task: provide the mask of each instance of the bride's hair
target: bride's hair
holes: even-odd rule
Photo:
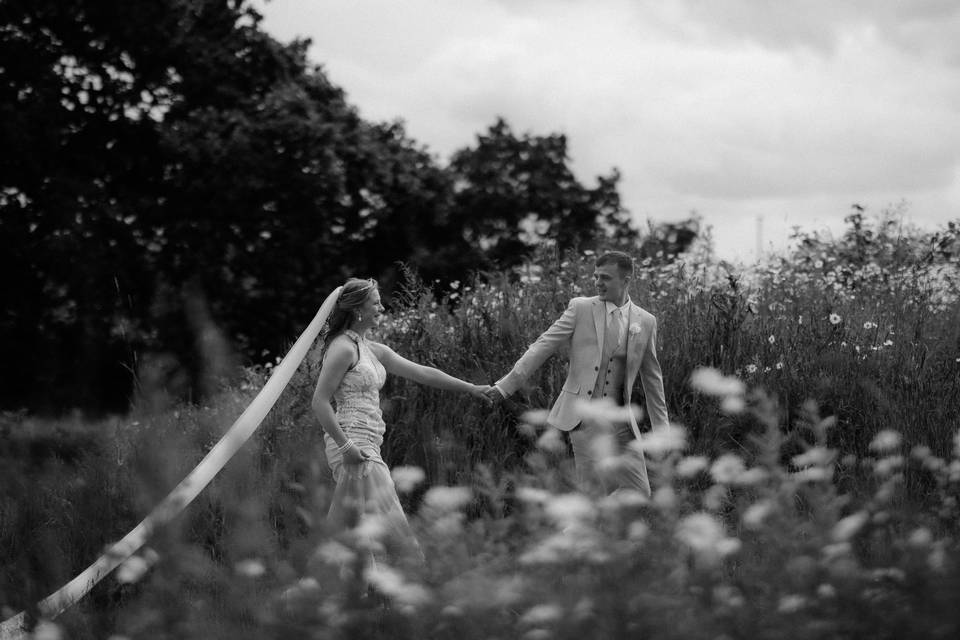
[[[343,286],[334,309],[329,316],[323,337],[324,352],[333,339],[348,328],[357,311],[367,300],[371,294],[378,286],[376,280],[370,279],[349,278]]]

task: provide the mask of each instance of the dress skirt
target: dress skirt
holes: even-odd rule
[[[333,441],[327,437],[326,457],[336,483],[328,515],[329,522],[335,530],[352,529],[364,520],[364,535],[376,541],[372,549],[375,558],[387,560],[403,558],[423,562],[423,553],[404,513],[389,469],[381,458],[378,445],[354,438],[360,448],[370,457],[360,465],[348,465],[343,463],[342,456]]]

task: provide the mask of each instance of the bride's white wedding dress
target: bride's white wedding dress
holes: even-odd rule
[[[386,371],[371,350],[365,338],[348,329],[345,334],[356,343],[359,357],[355,365],[345,373],[341,383],[333,395],[338,423],[343,431],[366,454],[367,459],[359,465],[345,464],[334,440],[325,434],[326,456],[336,484],[328,516],[335,528],[356,526],[361,516],[370,515],[377,518],[385,533],[380,538],[389,556],[412,556],[422,560],[422,552],[403,512],[389,468],[382,459],[380,450],[386,426],[382,416],[379,393],[386,379]]]

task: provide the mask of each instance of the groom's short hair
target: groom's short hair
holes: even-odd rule
[[[616,265],[622,276],[627,277],[632,277],[634,272],[634,262],[631,256],[621,251],[610,251],[604,253],[598,257],[595,263],[597,267],[612,263]]]

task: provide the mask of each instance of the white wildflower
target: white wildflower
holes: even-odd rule
[[[739,552],[742,547],[742,543],[739,538],[730,537],[726,537],[717,542],[715,549],[722,558]]]
[[[895,450],[901,445],[901,436],[897,431],[890,429],[885,429],[876,434],[869,446],[869,450],[877,452],[886,452]]]
[[[789,594],[781,597],[778,606],[778,612],[783,613],[794,613],[806,607],[807,601],[804,596],[796,594]]]
[[[560,606],[553,604],[540,604],[532,607],[526,611],[520,620],[521,624],[530,626],[547,625],[561,620],[563,616],[563,611]]]
[[[567,449],[567,445],[564,440],[561,432],[553,427],[548,427],[539,438],[536,445],[539,449],[547,452],[561,454],[566,453]]]
[[[33,632],[29,637],[35,640],[61,640],[63,637],[63,632],[59,625],[51,621],[45,620],[40,620],[35,626]],[[10,637],[20,637],[19,634],[16,636],[11,635]]]
[[[665,426],[654,427],[648,432],[644,434],[640,446],[645,453],[656,458],[662,457],[670,452],[683,450],[687,448],[686,429],[680,425],[670,424]]]
[[[869,517],[867,513],[863,511],[859,511],[838,521],[831,533],[831,537],[834,541],[841,542],[847,541],[859,532],[867,522]]]
[[[725,532],[723,526],[713,515],[705,512],[699,512],[687,516],[679,523],[676,535],[680,541],[695,550],[713,550],[717,543],[725,537]]]
[[[544,504],[551,498],[553,494],[546,490],[537,488],[522,486],[517,489],[516,494],[517,498],[523,502],[535,504]]]
[[[757,372],[758,368],[756,364],[751,363],[746,365],[745,369],[748,374],[753,374]]]
[[[769,477],[768,471],[759,467],[752,467],[737,476],[733,483],[742,486],[751,486],[760,484]]]
[[[739,539],[727,537],[721,523],[709,513],[699,512],[690,515],[681,520],[676,531],[676,537],[698,555],[702,559],[712,561],[737,552],[741,546]]]
[[[628,539],[635,541],[642,541],[648,536],[650,529],[648,524],[640,520],[635,520],[629,526],[627,532]]]
[[[345,545],[336,541],[332,540],[325,542],[318,547],[314,554],[314,556],[329,564],[336,565],[342,565],[352,562],[356,557],[356,553],[351,549]]]
[[[667,485],[668,486],[661,486],[655,490],[652,497],[655,504],[659,507],[665,509],[671,509],[676,506],[678,499],[675,491],[671,486]]]
[[[774,506],[772,502],[768,500],[760,500],[747,508],[741,519],[745,527],[749,529],[756,530],[760,529],[765,521],[774,510]]]
[[[822,447],[812,447],[805,452],[795,456],[791,460],[792,464],[798,468],[804,468],[813,466],[820,467],[826,467],[832,463],[836,455],[836,451]]]
[[[705,509],[712,511],[719,511],[723,506],[729,495],[729,490],[726,485],[717,484],[710,487],[702,494],[702,503]]]
[[[731,585],[723,584],[713,587],[713,596],[716,601],[722,605],[727,607],[734,608],[742,607],[745,603],[745,599],[739,589]]]
[[[629,423],[631,414],[633,414],[635,419],[639,419],[642,415],[639,408],[635,405],[627,406],[620,406],[608,397],[596,400],[578,399],[574,405],[574,413],[584,421],[605,424],[620,424]]]
[[[353,530],[358,542],[362,545],[369,548],[381,548],[380,540],[386,535],[388,529],[386,521],[383,516],[370,513],[364,513]]]
[[[150,567],[149,563],[141,556],[134,555],[124,561],[117,570],[116,577],[119,582],[126,584],[137,583],[146,573]]]
[[[543,409],[538,409],[534,410],[525,411],[521,416],[521,420],[526,423],[531,425],[540,426],[546,425],[549,414],[549,410]]]
[[[916,445],[911,449],[910,456],[922,462],[926,460],[931,457],[932,451],[929,446],[923,445]]]
[[[588,521],[596,517],[596,509],[592,502],[584,494],[574,493],[569,493],[553,497],[546,505],[545,509],[547,514],[560,526],[570,526]]]
[[[398,466],[391,469],[391,476],[395,484],[398,491],[402,493],[408,493],[412,491],[425,480],[425,473],[423,469],[417,466]]]
[[[933,571],[937,573],[942,573],[946,570],[947,555],[943,544],[936,544],[928,555],[927,560],[927,566]]]
[[[365,568],[364,577],[368,583],[380,592],[402,605],[415,606],[425,604],[431,600],[430,594],[422,585],[407,582],[400,572],[382,563],[378,563]]]
[[[874,464],[874,473],[879,476],[889,476],[902,467],[904,460],[903,456],[898,455],[894,456],[887,456],[878,460]]]
[[[709,460],[704,456],[687,456],[680,460],[676,466],[676,472],[680,477],[689,478],[694,476],[706,469],[709,465]]]
[[[723,413],[729,415],[737,415],[743,412],[747,406],[742,396],[736,396],[732,395],[724,398],[721,402],[720,408]]]
[[[554,534],[541,541],[533,548],[521,555],[519,559],[520,564],[527,565],[557,564],[575,561],[582,561],[599,564],[606,562],[610,559],[609,551],[602,545],[593,531],[582,526],[575,526]]]
[[[240,575],[252,578],[260,577],[266,573],[266,569],[262,561],[258,559],[244,559],[234,564],[234,571]]]
[[[713,368],[702,367],[695,370],[691,375],[690,383],[692,388],[706,394],[721,397],[744,394],[745,389],[745,384],[737,378],[725,376],[719,371]]]
[[[831,313],[829,316],[829,320],[831,324],[835,325],[839,324],[842,320],[841,316],[835,313]]]
[[[832,479],[833,469],[828,467],[810,467],[791,474],[790,477],[796,482],[803,483],[828,481]]]
[[[459,509],[469,503],[472,498],[472,493],[471,489],[467,487],[457,486],[451,487],[440,486],[429,489],[424,497],[424,503],[429,507],[444,511],[451,511]]]
[[[711,466],[710,471],[711,476],[716,483],[727,484],[735,482],[738,476],[746,470],[743,460],[735,454],[727,453],[718,458]]]

